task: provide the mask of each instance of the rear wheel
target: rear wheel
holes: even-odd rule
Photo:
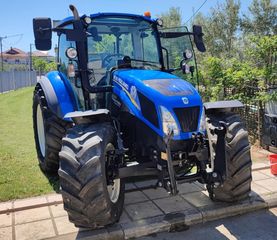
[[[110,224],[118,221],[123,210],[124,198],[124,183],[122,179],[114,179],[112,184],[107,178],[107,152],[115,150],[116,145],[115,142],[115,133],[110,124],[97,124],[93,125],[78,125],[69,130],[63,141],[62,151],[60,153],[60,166],[59,171],[61,190],[64,202],[64,207],[69,216],[69,220],[79,227],[96,228]]]
[[[59,153],[61,149],[62,138],[66,135],[66,130],[72,125],[70,123],[58,118],[57,116],[52,113],[48,107],[46,99],[43,91],[39,84],[37,85],[34,92],[33,101],[33,123],[35,143],[36,147],[39,164],[42,170],[47,173],[56,173],[58,169],[59,165]]]
[[[228,202],[232,202],[242,200],[248,197],[251,190],[251,182],[252,178],[251,171],[251,166],[252,164],[250,154],[250,147],[248,139],[248,134],[246,129],[240,118],[237,114],[231,113],[221,113],[214,116],[209,116],[208,122],[210,130],[214,128],[214,127],[218,127],[219,121],[223,121],[227,124],[226,141],[226,156],[227,172],[227,176],[225,180],[221,186],[215,187],[213,184],[207,185],[211,200],[216,200]],[[215,134],[212,140],[212,147],[215,147],[217,138],[216,140]]]

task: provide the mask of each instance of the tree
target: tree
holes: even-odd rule
[[[158,17],[162,19],[164,27],[168,28],[173,27],[178,27],[182,25],[182,20],[181,11],[179,7],[171,7],[167,12],[161,13]]]
[[[231,0],[227,0],[222,4],[217,4],[217,6],[211,9],[209,16],[205,16],[201,13],[197,14],[193,22],[193,24],[203,25],[204,39],[207,46],[208,53],[216,57],[225,57],[226,54],[229,57],[234,55],[236,52],[236,48],[234,43],[236,40],[236,34],[238,29],[239,23],[239,13],[240,5],[239,1]]]
[[[44,72],[46,71],[46,67],[47,63],[46,61],[40,58],[36,57],[34,57],[33,60],[33,66],[36,71]]]
[[[275,3],[271,0],[253,0],[252,4],[249,7],[249,12],[252,14],[249,16],[245,14],[244,14],[240,24],[242,29],[245,33],[252,33],[255,35],[263,36],[264,35],[273,35],[277,34],[277,4]]]
[[[46,64],[46,66],[45,71],[48,72],[52,71],[57,70],[57,66],[56,62],[50,62]]]

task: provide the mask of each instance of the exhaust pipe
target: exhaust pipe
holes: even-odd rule
[[[77,8],[73,5],[69,5],[69,7],[73,14],[75,20],[80,20],[80,18]]]

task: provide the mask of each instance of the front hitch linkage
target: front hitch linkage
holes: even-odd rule
[[[171,154],[170,143],[174,134],[173,130],[171,130],[168,135],[164,138],[165,146],[166,146],[167,162],[168,171],[169,177],[169,181],[167,182],[167,186],[166,186],[168,190],[169,190],[172,195],[177,195],[178,192],[177,187],[175,176],[175,172],[173,166]]]

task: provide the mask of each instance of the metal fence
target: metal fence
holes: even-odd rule
[[[265,120],[266,108],[265,109],[266,104],[260,100],[259,101],[256,97],[261,90],[258,86],[245,86],[241,93],[244,100],[242,100],[245,107],[242,109],[238,110],[239,114],[241,115],[245,122],[249,134],[249,138],[252,144],[258,144],[264,146],[263,141],[265,133],[266,124]],[[225,97],[229,96],[237,92],[236,91],[235,88],[225,88],[224,93]],[[269,84],[267,89],[263,90],[264,91],[270,93],[271,89],[274,89],[274,91],[277,91],[277,85],[273,84]],[[276,101],[271,103],[273,103],[276,109]]]
[[[35,71],[12,71],[8,72],[0,72],[0,93],[1,93],[29,86],[32,86],[36,84],[37,80],[37,75]]]

